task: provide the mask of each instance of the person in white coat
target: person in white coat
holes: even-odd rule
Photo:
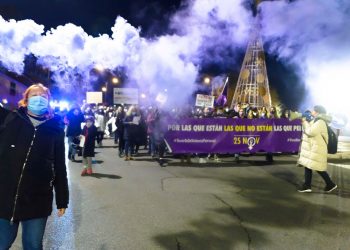
[[[95,116],[95,125],[97,129],[97,134],[96,139],[98,146],[98,147],[102,147],[102,142],[104,138],[104,136],[106,125],[105,119],[104,112],[101,108],[100,110],[98,110]]]
[[[312,176],[312,170],[316,171],[322,177],[325,182],[326,186],[324,189],[325,192],[330,192],[336,189],[337,185],[332,181],[327,172],[327,149],[328,139],[327,124],[332,119],[326,115],[326,109],[322,106],[316,105],[311,113],[313,118],[310,122],[304,116],[302,120],[303,132],[299,161],[298,159],[298,165],[304,167],[305,175],[305,181],[303,185],[297,190],[300,192],[312,192],[311,186]]]

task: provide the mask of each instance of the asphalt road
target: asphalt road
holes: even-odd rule
[[[179,159],[170,159],[167,167],[162,168],[147,156],[142,154],[130,162],[119,158],[111,140],[107,140],[104,148],[98,148],[93,176],[81,177],[82,163],[68,163],[71,198],[69,208],[64,218],[58,218],[55,213],[49,218],[44,243],[44,249],[97,249],[101,250],[114,249],[127,250],[186,249],[197,250],[216,249],[220,250],[237,249],[266,249],[270,250],[293,249],[333,249],[350,250],[350,159],[334,158],[329,160],[329,173],[340,188],[329,195],[323,192],[324,185],[320,176],[314,173],[312,193],[297,193],[296,188],[303,180],[303,169],[296,167],[296,156],[274,156],[274,164],[267,164],[262,156],[241,157],[241,162],[237,164],[230,158],[221,158],[222,162],[211,161],[201,165],[195,157],[192,164],[181,163]],[[21,249],[20,232],[12,249]]]

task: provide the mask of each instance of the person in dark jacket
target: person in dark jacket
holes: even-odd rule
[[[156,150],[156,145],[154,135],[154,129],[156,117],[157,109],[151,108],[153,109],[150,109],[146,119],[147,127],[147,133],[149,137],[149,150],[152,158],[156,157],[155,156]]]
[[[124,122],[125,116],[124,107],[122,106],[120,107],[118,107],[117,112],[116,120],[115,124],[117,128],[115,132],[116,140],[118,140],[119,157],[123,157],[124,153],[125,144],[124,137]]]
[[[68,138],[68,143],[69,147],[68,152],[68,158],[73,161],[75,161],[75,157],[76,151],[75,147],[73,145],[80,135],[82,130],[81,125],[84,121],[84,116],[81,111],[79,107],[73,107],[67,114],[65,119],[67,123],[67,126],[66,135]]]
[[[19,104],[20,108],[12,112],[0,108],[0,234],[0,249],[9,249],[16,238],[20,222],[22,226],[22,243],[24,249],[43,249],[42,242],[48,216],[52,213],[53,189],[55,190],[55,198],[59,216],[63,216],[68,205],[69,195],[65,160],[64,129],[60,123],[60,118],[52,113],[49,107],[50,93],[48,89],[41,84],[36,84],[31,86],[24,92],[23,97]]]
[[[136,108],[136,116],[139,117],[139,123],[137,126],[135,138],[136,137],[134,152],[135,157],[138,154],[140,146],[146,146],[147,144],[147,127],[144,115],[140,109],[138,108]]]
[[[158,155],[157,159],[160,165],[160,166],[165,167],[167,164],[164,158],[165,151],[166,149],[166,145],[164,140],[164,136],[167,129],[166,121],[167,119],[165,112],[161,113],[159,109],[155,109],[154,114],[153,131],[151,135],[154,141],[155,149],[155,153],[156,151]]]
[[[94,124],[94,117],[88,117],[86,120],[86,124],[83,129],[81,137],[84,141],[83,153],[82,154],[83,158],[83,162],[84,168],[81,174],[83,176],[87,174],[90,175],[92,174],[92,159],[95,155],[95,140],[98,133],[96,126]]]
[[[123,122],[124,126],[124,130],[125,150],[125,161],[132,160],[134,159],[130,156],[134,153],[134,148],[137,138],[136,140],[138,126],[139,124],[139,120],[134,106],[130,106],[126,115]]]

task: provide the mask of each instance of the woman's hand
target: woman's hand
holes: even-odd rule
[[[66,208],[65,210],[65,208],[60,208],[62,209],[58,209],[58,214],[57,212],[58,217],[62,217],[65,213]]]

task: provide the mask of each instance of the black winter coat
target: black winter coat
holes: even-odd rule
[[[116,121],[115,124],[117,128],[117,130],[116,131],[119,136],[123,136],[124,130],[124,126],[125,112],[123,111],[119,113],[118,113],[116,117]]]
[[[123,123],[124,125],[124,130],[123,132],[124,140],[127,140],[133,143],[136,143],[137,141],[137,132],[139,128],[139,125],[133,124],[132,122],[135,116],[133,115],[125,116]]]
[[[58,209],[63,208],[67,208],[68,204],[69,196],[65,159],[64,131],[60,123],[60,118],[56,116],[46,121],[35,128],[27,116],[24,108],[11,112],[0,108],[0,214],[0,218],[17,221],[50,216],[52,211],[53,187],[55,190],[56,204]],[[7,125],[3,125],[6,120]]]
[[[82,130],[81,127],[81,123],[83,123],[85,121],[84,116],[82,113],[77,114],[79,115],[74,115],[73,110],[72,110],[67,114],[66,119],[67,119],[69,123],[67,127],[66,135],[67,137],[71,136],[75,137],[80,135]]]
[[[84,158],[89,157],[94,157],[95,155],[95,151],[94,153],[95,147],[95,141],[97,133],[97,129],[96,126],[92,125],[89,129],[87,126],[84,126],[82,133],[85,137],[85,142],[83,150],[83,156]]]
[[[147,145],[147,126],[144,117],[141,117],[140,123],[137,127],[136,134],[136,145],[140,145],[139,146],[143,145]]]

